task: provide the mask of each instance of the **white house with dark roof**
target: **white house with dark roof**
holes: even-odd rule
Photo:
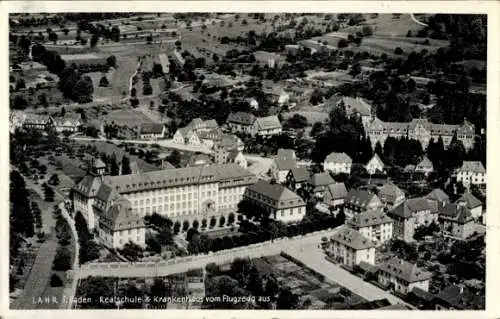
[[[369,122],[372,116],[372,107],[365,99],[358,97],[353,98],[353,97],[344,96],[338,101],[337,106],[344,106],[347,117],[356,116],[360,117],[362,121],[363,125]]]
[[[437,189],[433,189],[430,193],[425,196],[426,199],[436,202],[438,207],[440,207],[444,206],[444,203],[449,203],[450,199],[448,195],[441,189],[439,188],[435,188]]]
[[[323,167],[324,171],[328,171],[337,174],[343,173],[350,174],[352,165],[352,159],[345,153],[341,153],[331,152],[325,159],[323,163]]]
[[[330,243],[326,248],[327,253],[336,261],[344,265],[351,267],[357,265],[361,262],[365,262],[371,265],[375,265],[375,244],[359,232],[346,225],[342,225],[336,229],[335,234],[330,239]]]
[[[377,209],[364,212],[356,215],[351,219],[346,222],[352,228],[360,232],[364,236],[372,241],[377,245],[382,244],[392,239],[393,235],[393,223],[392,219],[385,214],[381,209]]]
[[[377,195],[367,190],[361,190],[351,189],[348,193],[345,199],[345,210],[346,216],[350,217],[363,212],[370,210],[379,209],[385,206]]]
[[[385,166],[383,162],[377,154],[374,154],[374,155],[365,166],[365,168],[369,174],[383,173],[384,172],[384,168]]]
[[[23,123],[23,128],[28,129],[43,130],[47,130],[54,125],[54,119],[49,115],[44,115],[29,113],[25,113],[25,115]]]
[[[425,156],[424,156],[422,160],[417,164],[415,168],[415,172],[424,174],[427,176],[434,171],[434,167],[432,162]]]
[[[401,239],[407,242],[411,242],[414,241],[413,237],[416,228],[423,225],[427,227],[430,223],[438,221],[438,210],[434,210],[429,200],[424,197],[415,198],[409,199],[398,205],[388,212],[389,217],[393,218],[394,224],[394,237]]]
[[[198,137],[197,133],[188,127],[183,127],[185,128],[178,128],[173,137],[173,143],[183,145],[197,146],[201,146],[203,144],[202,140]]]
[[[378,191],[378,196],[382,202],[386,205],[386,207],[390,209],[395,206],[399,205],[401,203],[405,200],[405,193],[396,185],[393,182],[389,181],[389,182],[383,185]]]
[[[457,172],[457,181],[462,182],[465,187],[470,187],[470,185],[486,185],[486,170],[483,165],[480,161],[464,161],[461,168]]]
[[[285,183],[288,174],[291,169],[297,168],[296,155],[294,150],[290,149],[278,149],[278,152],[271,165],[270,168],[271,177],[275,179],[279,183]]]
[[[347,191],[344,183],[335,183],[329,185],[324,193],[323,199],[323,203],[328,206],[330,211],[339,211],[340,208],[344,207],[345,200],[347,196]]]
[[[272,116],[262,117],[256,118],[253,127],[253,135],[256,135],[266,137],[280,134],[282,131],[282,126],[280,121],[276,115],[270,115]]]
[[[164,138],[166,129],[164,124],[160,123],[143,123],[140,128],[139,131],[139,135],[140,139],[155,140]]]
[[[226,122],[233,133],[239,132],[248,134],[253,135],[255,130],[254,125],[256,118],[253,114],[244,112],[237,112],[235,113],[230,113],[226,121]]]
[[[244,194],[244,198],[262,207],[270,213],[270,218],[286,223],[295,223],[301,221],[306,212],[306,204],[301,197],[283,185],[260,180],[247,188]]]
[[[82,124],[81,119],[80,121],[80,116],[67,116],[63,117],[57,118],[52,119],[54,120],[54,127],[56,131],[56,132],[60,133],[65,132],[69,132],[73,133],[78,131]]]
[[[310,177],[310,173],[306,167],[294,167],[289,170],[289,171],[286,178],[286,182],[289,187],[295,190],[299,189],[304,187]]]
[[[398,258],[394,258],[378,265],[378,283],[381,285],[386,287],[390,290],[405,295],[412,291],[413,288],[418,288],[428,292],[429,288],[429,284],[433,274],[420,268],[413,264]]]

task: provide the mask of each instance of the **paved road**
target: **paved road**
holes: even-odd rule
[[[158,140],[129,140],[109,139],[101,138],[79,137],[69,137],[74,140],[91,141],[108,141],[117,144],[123,143],[140,144],[157,144],[163,147],[180,150],[181,151],[198,152],[207,154],[211,154],[212,150],[205,146],[195,147],[197,146],[182,145],[174,143],[172,139]]]
[[[410,16],[413,21],[418,24],[422,26],[427,27],[428,25],[416,19],[416,18],[412,12],[410,15]]]
[[[30,273],[24,286],[21,295],[11,303],[10,308],[13,309],[37,309],[37,305],[32,300],[42,297],[48,284],[52,268],[52,263],[55,256],[58,245],[57,239],[49,239],[44,242],[39,249],[39,252],[31,269]]]
[[[264,175],[266,175],[270,168],[273,161],[273,159],[259,156],[256,155],[244,154],[244,156],[246,160],[252,162],[248,169],[250,171],[257,176],[261,177]]]
[[[350,273],[344,269],[326,260],[323,252],[317,245],[309,245],[290,245],[284,250],[289,254],[295,258],[303,262],[312,269],[322,274],[327,278],[347,288],[356,294],[370,301],[386,298],[393,304],[400,303],[406,304],[405,302],[386,291],[364,281],[360,278]]]

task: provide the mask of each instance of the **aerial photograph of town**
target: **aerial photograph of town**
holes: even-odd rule
[[[430,13],[144,12],[53,12],[8,14],[9,84],[9,277],[8,281],[10,310],[72,309],[307,310],[485,310],[486,262],[486,133],[487,15]]]

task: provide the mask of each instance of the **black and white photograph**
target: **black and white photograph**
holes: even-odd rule
[[[9,210],[4,250],[8,260],[8,309],[13,310],[166,310],[486,310],[486,239],[494,230],[487,222],[492,212],[487,196],[496,193],[487,186],[487,102],[489,13],[474,13],[345,11],[296,12],[275,10],[219,12],[190,10],[178,11],[100,11],[97,6],[80,11],[56,11],[53,6],[45,12],[8,11],[8,110],[8,167],[3,167]]]

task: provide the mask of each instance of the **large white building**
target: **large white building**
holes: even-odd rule
[[[350,174],[352,165],[352,159],[345,153],[337,153],[333,152],[326,157],[323,163],[323,167],[324,171],[328,171],[337,174],[343,173]]]
[[[331,243],[326,249],[330,256],[334,258],[334,260],[344,265],[352,267],[363,261],[371,265],[375,265],[375,244],[359,232],[346,225],[344,225],[336,229],[336,233],[331,238]]]
[[[142,220],[144,216],[157,213],[171,219],[172,221],[190,225],[197,221],[202,227],[214,218],[218,225],[224,226],[237,218],[237,205],[241,200],[247,186],[252,185],[256,182],[256,178],[252,173],[236,164],[226,164],[222,165],[198,166],[126,175],[114,176],[86,175],[73,189],[73,204],[75,212],[81,212],[88,222],[89,229],[98,228],[99,234],[104,226],[101,222],[105,219],[115,219],[119,216],[129,216],[131,229],[141,228],[140,224],[135,224],[138,218]],[[122,203],[121,207],[130,207],[125,215],[114,215],[110,209],[117,201],[127,201],[129,206]],[[121,244],[114,242],[110,246],[114,247]],[[144,244],[135,238],[134,242]]]
[[[306,210],[306,204],[302,198],[281,184],[271,183],[261,180],[247,188],[244,194],[244,198],[266,209],[270,214],[270,218],[287,223],[299,222],[305,216]]]
[[[382,210],[378,209],[379,210],[372,210],[364,212],[354,216],[351,220],[347,221],[347,224],[352,228],[360,232],[364,236],[372,241],[378,245],[386,242],[392,238],[393,234],[393,223],[392,219],[387,216]]]

